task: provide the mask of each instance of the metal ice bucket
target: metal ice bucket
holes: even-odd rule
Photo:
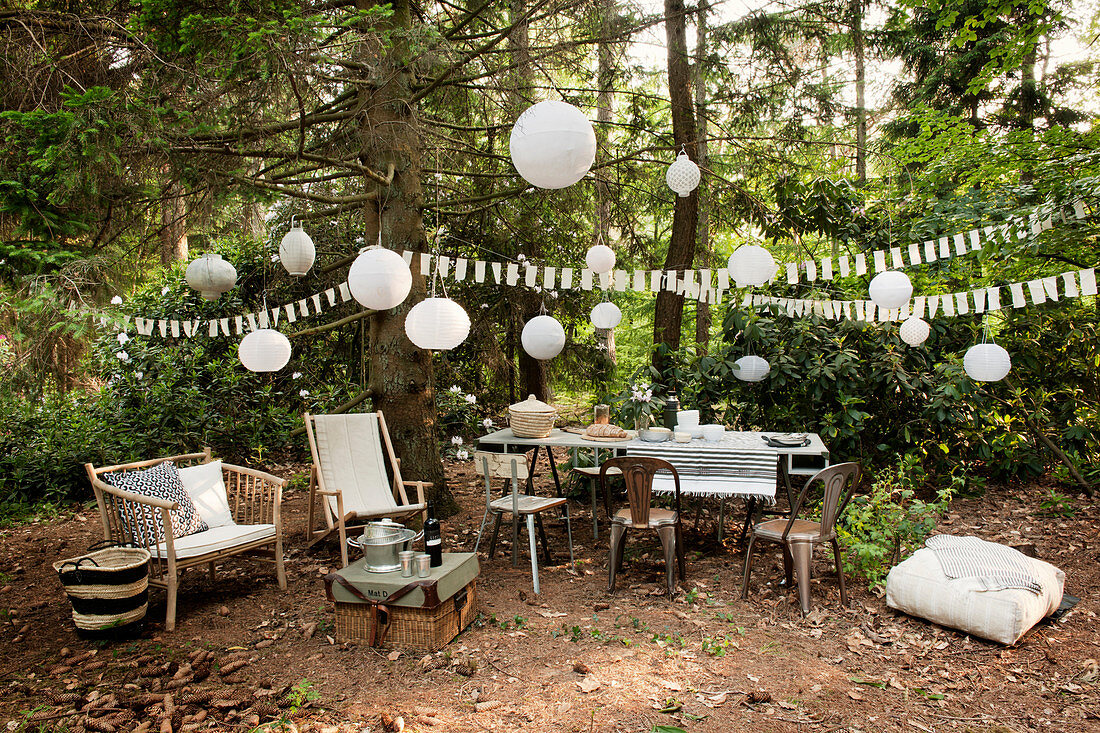
[[[364,569],[371,572],[385,573],[400,570],[399,552],[408,549],[410,544],[423,538],[423,533],[408,529],[403,524],[387,521],[367,523],[362,536],[348,538],[347,543],[350,548],[361,553],[365,560]]]

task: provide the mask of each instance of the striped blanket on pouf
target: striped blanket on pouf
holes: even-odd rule
[[[926,539],[925,545],[934,552],[945,575],[951,579],[966,578],[976,579],[983,584],[985,590],[991,591],[1015,588],[1024,589],[1036,594],[1042,593],[1042,586],[1032,569],[1031,561],[1018,550],[972,536],[956,536],[941,534]]]
[[[698,441],[689,444],[665,443],[648,444],[641,441],[634,441],[625,446],[628,456],[652,457],[666,460],[675,467],[680,477],[681,494],[687,496],[733,497],[754,497],[773,503],[777,484],[779,455],[776,450],[739,448],[733,449],[719,447],[720,443],[713,447]],[[654,476],[653,493],[670,494],[674,492],[675,484],[672,475],[662,472]]]

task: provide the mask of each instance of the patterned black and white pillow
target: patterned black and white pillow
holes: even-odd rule
[[[170,460],[147,469],[113,474],[107,473],[100,475],[105,482],[122,490],[145,496],[175,502],[179,508],[170,511],[174,539],[210,529],[208,525],[202,520],[192,500],[185,490],[177,468]],[[120,507],[121,516],[132,536],[149,544],[155,537],[158,543],[164,541],[164,532],[161,526],[160,511],[148,506],[125,501],[125,506]]]

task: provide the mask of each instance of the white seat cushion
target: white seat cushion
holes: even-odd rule
[[[1012,645],[1041,619],[1055,611],[1061,603],[1065,576],[1063,571],[1041,560],[1027,558],[1033,574],[1039,579],[1042,589],[1039,595],[1025,589],[984,590],[982,580],[975,578],[950,579],[946,576],[934,551],[924,547],[889,572],[886,585],[887,605],[891,608],[984,638]]]
[[[174,548],[178,559],[195,557],[266,539],[273,539],[276,535],[276,529],[274,524],[240,525],[233,524],[214,528],[174,540]],[[150,550],[155,557],[167,557],[166,545],[163,543]]]
[[[215,528],[235,524],[227,499],[221,461],[214,461],[178,469],[185,490],[191,498],[202,520],[211,528]]]
[[[552,498],[523,495],[519,495],[518,502],[519,514],[531,514],[562,505],[567,501],[563,498]],[[496,512],[510,513],[513,509],[513,500],[511,494],[491,501],[491,509]]]

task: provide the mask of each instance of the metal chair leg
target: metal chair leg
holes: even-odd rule
[[[681,583],[686,579],[686,572],[683,537],[681,524],[679,522],[675,525],[676,529],[675,533],[677,561]]]
[[[609,583],[608,592],[612,594],[615,590],[616,575],[621,562],[622,547],[625,536],[626,527],[616,522],[612,522],[610,530],[610,545],[608,561]]]
[[[748,586],[750,578],[751,566],[756,539],[755,535],[751,535],[746,549],[745,562],[743,576],[743,582],[741,594],[741,599],[747,599],[748,591]]]
[[[499,531],[502,521],[502,513],[495,512],[495,516],[493,533],[490,544],[489,555],[489,559],[494,558],[498,537]]]
[[[594,541],[598,540],[599,533],[598,524],[597,499],[597,479],[591,477],[590,482],[590,489],[592,512],[593,538]]]
[[[843,607],[848,605],[845,580],[842,563],[840,550],[838,542],[835,538],[831,542],[834,553],[834,558],[840,589],[841,600]]]
[[[549,545],[542,518],[541,513],[530,515],[534,516],[537,529],[542,544],[544,561],[548,565],[552,565],[552,560]]]
[[[567,530],[567,534],[570,556],[570,566],[573,567],[575,563],[572,540],[571,523],[571,519],[567,502],[564,506],[565,512],[565,519]]]
[[[676,533],[674,525],[663,525],[658,530],[658,534],[662,543],[663,553],[666,566],[666,573],[668,590],[670,597],[675,594],[676,550]]]
[[[794,542],[790,543],[795,569],[795,574],[798,585],[799,602],[803,615],[808,614],[811,608],[810,593],[810,572],[813,543],[805,542]]]
[[[535,515],[527,514],[526,521],[529,539],[529,546],[530,552],[534,591],[537,596],[540,592],[540,588],[538,570],[538,557],[536,548],[535,529]]]
[[[478,551],[483,532],[486,524],[489,513],[489,508],[487,507],[483,515],[483,517],[475,544],[474,553],[476,554]]]
[[[789,588],[794,584],[793,574],[793,559],[790,548],[787,543],[783,543],[782,546],[784,570],[784,585]]]
[[[512,513],[512,520],[513,535],[512,542],[512,567],[518,567],[518,553],[519,531],[519,517],[516,513]]]

